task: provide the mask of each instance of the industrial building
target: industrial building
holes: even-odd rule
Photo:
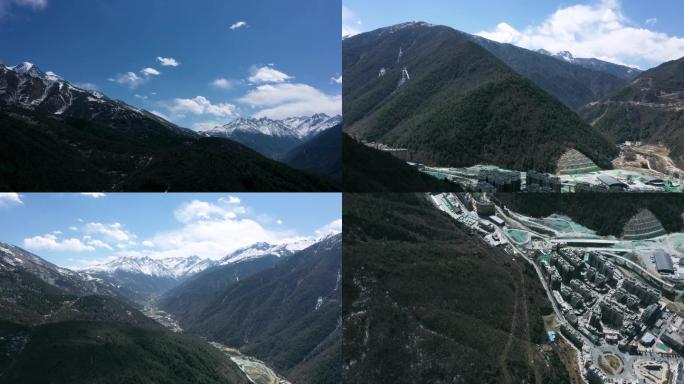
[[[655,260],[656,270],[660,273],[674,274],[674,268],[671,256],[659,248],[654,255]]]
[[[663,179],[655,177],[649,175],[645,175],[647,176],[644,176],[642,181],[644,184],[653,186],[658,187],[664,187],[665,183]]]
[[[478,215],[482,217],[487,217],[495,215],[495,205],[491,202],[480,197],[475,197],[475,207]]]
[[[627,191],[629,187],[627,184],[622,182],[611,176],[607,175],[600,175],[596,178],[601,182],[601,184],[608,188],[609,192],[622,192]]]
[[[684,352],[684,341],[682,337],[682,331],[677,331],[673,332],[669,331],[661,335],[661,340],[673,349],[681,353]]]
[[[526,188],[527,192],[548,192],[561,193],[561,182],[560,178],[543,173],[531,170],[526,173]]]
[[[629,220],[626,224],[623,231],[623,238],[626,240],[639,240],[652,238],[666,234],[666,232],[661,223],[651,211],[647,209],[641,209],[638,213]]]
[[[493,222],[495,224],[500,227],[503,227],[505,223],[502,219],[494,215],[490,216],[489,215],[489,220]]]
[[[599,171],[600,169],[592,160],[580,152],[574,149],[569,149],[560,157],[557,164],[558,168],[558,174],[567,175]]]

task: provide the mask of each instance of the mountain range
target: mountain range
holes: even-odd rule
[[[552,53],[544,49],[540,49],[536,51],[545,55],[550,56],[569,63],[576,64],[588,69],[610,74],[628,81],[632,80],[639,75],[643,71],[637,68],[613,63],[594,58],[575,58],[570,51],[561,51],[556,53]]]
[[[32,359],[45,359],[45,367],[54,367],[54,382],[62,383],[69,374],[80,381],[115,382],[135,372],[149,382],[185,382],[202,378],[201,382],[243,382],[244,376],[231,361],[196,337],[218,341],[264,360],[297,383],[339,382],[341,375],[341,348],[340,333],[341,233],[312,238],[302,238],[277,244],[259,243],[238,249],[216,261],[194,257],[158,260],[150,258],[121,258],[79,271],[58,267],[16,246],[0,243],[0,353],[10,358],[0,361],[0,384],[7,378],[40,380],[50,374],[49,370],[39,370],[28,375],[18,370]],[[176,318],[185,329],[184,335],[172,333],[141,313],[139,308],[158,304]],[[91,368],[72,373],[78,360],[91,355]],[[51,350],[51,345],[58,345],[65,350],[61,362]],[[123,364],[130,364],[131,370],[111,371]]]
[[[100,92],[81,89],[51,72],[44,72],[30,62],[14,66],[0,65],[0,124],[3,130],[3,140],[0,144],[0,190],[48,191],[180,191],[210,190],[301,191],[335,190],[336,186],[314,175],[296,170],[280,162],[274,161],[233,140],[207,137],[177,126],[154,114],[107,97]]]
[[[161,308],[175,316],[187,331],[237,347],[242,351],[269,362],[278,370],[297,383],[325,383],[341,381],[341,267],[342,235],[338,233],[325,236],[304,249],[297,251],[283,247],[261,247],[258,258],[251,257],[254,250],[238,252],[227,259],[240,261],[207,270],[164,295],[160,301]],[[255,263],[263,263],[257,269]]]
[[[609,168],[617,152],[616,147],[577,115],[567,104],[578,106],[598,95],[604,95],[624,85],[625,80],[603,72],[595,71],[545,55],[509,45],[502,45],[446,27],[414,22],[380,29],[343,39],[343,93],[344,131],[355,139],[379,142],[394,147],[407,148],[413,161],[430,165],[451,166],[468,166],[480,163],[494,164],[506,168],[555,172],[557,159],[569,148],[577,149],[603,168]],[[587,74],[610,83],[598,93],[562,103],[540,85],[545,79],[524,76],[511,65],[526,67],[528,61],[543,66],[544,71],[536,71],[555,78],[554,83],[564,88],[555,93],[563,94],[576,83],[585,83],[579,74]]]
[[[265,117],[259,118],[238,118],[225,125],[199,132],[207,136],[229,138],[251,147],[261,153],[273,158],[281,156],[298,145],[312,138],[318,134],[341,123],[342,119],[339,115],[331,117],[326,114],[316,114],[309,116],[288,118],[281,120],[276,120]],[[273,142],[268,142],[269,138]]]
[[[77,271],[88,279],[105,283],[116,290],[118,294],[134,302],[144,304],[158,297],[163,293],[177,286],[191,277],[211,268],[246,262],[270,256],[276,259],[289,256],[295,252],[317,242],[317,238],[301,238],[278,244],[271,244],[263,242],[253,244],[239,249],[218,260],[206,259],[196,256],[155,259],[147,256],[137,257],[123,256],[107,262],[88,267]]]
[[[231,139],[248,147],[271,159],[283,162],[297,169],[311,173],[340,184],[341,180],[341,131],[335,128],[340,126],[342,121],[341,116],[330,116],[321,113],[310,116],[294,117],[281,120],[275,120],[264,117],[258,119],[254,118],[238,118],[227,124],[209,130],[201,131],[200,134],[209,137],[215,137]]]
[[[151,382],[186,383],[191,377],[206,383],[249,383],[248,379],[230,359],[196,338],[175,334],[141,313],[135,306],[116,294],[114,287],[67,269],[58,267],[31,253],[12,245],[0,243],[0,357],[0,383],[37,382],[65,383],[80,382],[116,383],[125,382]]]
[[[640,141],[653,144],[664,144],[670,151],[670,155],[679,167],[684,168],[684,58],[667,62],[643,72],[630,83],[618,91],[606,97],[588,104],[579,113],[598,130],[615,142],[632,141]]]

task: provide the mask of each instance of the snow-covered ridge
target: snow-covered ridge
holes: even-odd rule
[[[325,234],[318,237],[306,237],[290,239],[276,243],[258,242],[234,251],[219,260],[203,259],[197,256],[168,258],[164,259],[154,259],[146,256],[140,257],[121,257],[105,263],[83,269],[79,272],[86,276],[109,273],[123,272],[141,274],[150,276],[180,279],[193,275],[211,267],[233,264],[261,258],[266,256],[287,257],[316,244],[326,244],[332,242],[341,241],[341,236],[339,232]]]
[[[296,252],[305,249],[319,241],[319,239],[313,238],[303,238],[276,244],[271,244],[264,242],[256,243],[246,247],[241,248],[229,254],[217,262],[218,265],[226,265],[259,258],[271,255],[278,257],[285,257],[290,256]]]
[[[161,259],[154,259],[146,257],[121,257],[106,263],[87,268],[81,271],[84,273],[109,273],[122,272],[135,273],[158,277],[179,278],[191,275],[199,272],[213,265],[213,261],[206,259],[202,259],[196,256]]]
[[[277,137],[289,137],[304,140],[335,126],[341,123],[342,119],[339,115],[332,117],[322,113],[309,116],[293,117],[280,120],[265,118],[253,119],[255,118],[239,118],[227,124],[208,130],[200,132],[207,136],[230,137],[239,133],[245,133],[260,134]]]
[[[14,66],[7,66],[0,63],[0,106],[19,107],[33,111],[43,113],[88,119],[100,119],[106,121],[122,121],[146,118],[155,120],[173,130],[181,130],[177,126],[155,115],[131,106],[122,101],[110,99],[98,91],[79,88],[52,71],[44,72],[30,61]]]

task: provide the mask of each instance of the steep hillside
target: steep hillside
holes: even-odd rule
[[[545,217],[555,213],[565,214],[582,225],[597,231],[598,234],[618,236],[622,234],[625,223],[641,209],[646,208],[655,214],[668,232],[677,232],[683,229],[684,196],[677,194],[561,194],[524,194],[502,193],[495,196],[502,204],[515,211],[535,217]]]
[[[199,273],[164,293],[158,303],[161,309],[174,315],[177,320],[183,324],[188,324],[193,322],[202,310],[215,300],[216,296],[232,285],[258,272],[271,268],[279,261],[279,257],[272,255],[267,255],[254,260],[249,260],[231,264],[216,266]]]
[[[154,327],[135,327],[124,323],[81,321],[67,321],[30,328],[0,322],[0,353],[3,357],[0,361],[0,383],[52,383],[56,384],[87,383],[109,384],[128,383],[167,383],[246,384],[251,383],[231,360],[220,352],[202,341]]]
[[[396,383],[518,383],[523,382],[566,383],[568,378],[556,353],[536,346],[546,341],[542,317],[553,310],[533,269],[523,259],[515,259],[469,236],[448,217],[430,205],[422,194],[345,194],[343,208],[344,231],[343,334],[344,378],[347,383],[387,382]]]
[[[125,301],[111,296],[95,296],[93,284],[100,284],[78,273],[54,266],[37,256],[12,246],[0,243],[0,383],[120,383],[124,382],[139,383],[248,383],[246,378],[235,364],[226,356],[202,341],[170,332]]]
[[[343,40],[344,98],[345,132],[358,139],[381,142],[390,146],[409,148],[412,160],[430,165],[451,166],[467,166],[479,163],[487,163],[513,169],[553,171],[557,160],[568,147],[573,147],[586,154],[600,166],[607,168],[617,152],[616,148],[580,119],[569,109],[531,82],[518,74],[465,35],[448,27],[428,25],[424,23],[410,23],[381,29]]]
[[[340,290],[341,270],[341,234],[332,235],[260,272],[232,284],[213,295],[213,300],[180,323],[189,331],[240,349],[245,353],[255,356],[272,364],[277,370],[298,383],[324,383],[340,381],[341,340],[339,331],[341,304]],[[206,282],[212,281],[208,271],[200,278]]]
[[[341,124],[317,134],[308,141],[290,151],[284,156],[283,161],[294,168],[321,176],[338,184],[342,184],[342,133]]]
[[[631,83],[621,90],[599,101],[586,105],[580,113],[584,119],[615,142],[622,142],[627,140],[651,143],[661,143],[667,146],[671,151],[670,155],[680,166],[684,166],[684,58],[664,63],[657,67],[643,72]]]
[[[289,191],[332,190],[333,186],[317,177],[293,169],[281,163],[269,159],[242,145],[228,139],[204,138],[189,130],[180,128],[153,114],[110,99],[100,93],[77,88],[65,80],[43,73],[34,66],[26,64],[18,67],[0,66],[0,129],[3,139],[0,143],[0,190],[11,191],[175,191],[250,190],[263,191],[284,190]]]
[[[631,79],[625,78],[623,73],[627,71],[624,67],[594,59],[586,59],[574,58],[567,51],[561,56],[532,51],[509,44],[503,44],[477,36],[467,35],[471,40],[486,49],[518,73],[532,81],[538,86],[573,110],[577,110],[588,103],[602,98],[626,85]],[[635,71],[634,76],[639,73]]]
[[[420,172],[394,156],[368,147],[351,138],[347,134],[343,134],[343,172],[344,190],[351,192],[372,192],[393,191],[397,192],[460,191],[461,189],[458,185],[438,179]]]

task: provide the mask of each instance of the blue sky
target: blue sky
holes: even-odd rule
[[[154,111],[185,127],[205,127],[235,119],[236,115],[281,118],[291,115],[308,115],[318,112],[339,113],[341,106],[341,86],[336,81],[341,71],[340,19],[340,0],[258,0],[242,1],[200,0],[196,1],[174,0],[0,0],[0,58],[9,66],[28,60],[46,71],[52,71],[73,83],[94,87],[110,97],[123,100],[132,105]]]
[[[23,247],[60,266],[81,267],[119,256],[182,257],[194,255],[206,258],[218,258],[236,249],[258,241],[277,242],[304,237],[323,235],[329,231],[341,231],[341,193],[315,193],[179,194],[116,193],[110,194],[0,194],[0,241]]]
[[[553,52],[568,50],[578,57],[594,57],[647,69],[663,62],[684,56],[684,24],[680,21],[684,11],[684,2],[677,0],[662,0],[656,1],[626,0],[558,1],[549,0],[519,1],[499,0],[477,1],[455,0],[432,0],[428,1],[394,0],[365,1],[361,0],[343,0],[343,34],[356,33],[408,21],[421,21],[450,26],[463,31],[480,35],[495,40],[514,44],[531,49],[544,48]]]

